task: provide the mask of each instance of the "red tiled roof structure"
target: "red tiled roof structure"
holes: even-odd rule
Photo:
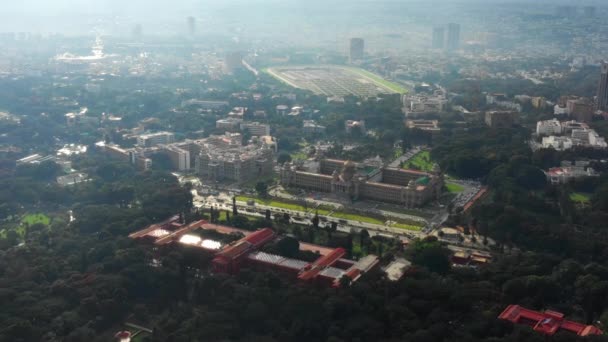
[[[326,268],[332,265],[346,254],[346,251],[342,248],[336,248],[335,250],[328,254],[319,258],[312,264],[303,271],[297,278],[304,281],[310,280],[314,278],[322,271]]]
[[[488,188],[486,187],[482,187],[482,189],[468,202],[467,202],[463,208],[463,212],[465,212],[469,210],[474,204],[488,192]]]
[[[527,309],[517,305],[509,305],[497,318],[509,321],[516,324],[528,324],[536,331],[550,336],[555,334],[559,330],[567,330],[580,336],[599,335],[603,333],[600,329],[592,325],[587,325],[572,321],[564,320],[564,314],[549,310],[542,312]]]
[[[265,244],[275,238],[275,234],[273,230],[269,228],[265,228],[252,233],[238,241],[228,246],[216,254],[216,256],[212,262],[214,271],[219,272],[228,272],[230,273],[238,271],[240,261],[251,252],[255,251]]]

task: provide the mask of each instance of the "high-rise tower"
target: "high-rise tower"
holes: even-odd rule
[[[596,109],[603,111],[608,111],[608,63],[603,62],[601,66],[600,82],[598,88],[596,104]]]
[[[187,22],[188,30],[189,35],[194,36],[196,32],[196,18],[195,18],[191,16],[187,18]]]
[[[435,49],[441,49],[444,47],[445,35],[445,29],[442,27],[435,27],[433,30],[432,43],[432,47]]]
[[[364,40],[361,38],[351,38],[350,43],[350,52],[349,56],[351,62],[359,60],[362,60],[364,56]]]
[[[449,24],[448,25],[448,29],[447,46],[448,50],[456,50],[459,48],[460,38],[460,24],[451,23]]]
[[[586,18],[591,18],[595,17],[596,11],[596,7],[594,6],[586,6],[583,8],[583,12]]]

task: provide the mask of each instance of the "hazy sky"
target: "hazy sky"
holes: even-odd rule
[[[0,14],[0,32],[26,32],[43,33],[54,32],[78,34],[101,30],[111,34],[128,34],[135,24],[142,24],[146,33],[171,32],[180,32],[185,29],[185,18],[191,15],[201,19],[202,27],[206,24],[220,26],[226,23],[240,25],[246,30],[248,22],[257,25],[272,25],[276,20],[278,29],[281,29],[279,21],[289,17],[293,24],[300,22],[328,25],[336,25],[328,14],[339,16],[345,23],[351,15],[354,23],[365,19],[365,8],[376,15],[376,20],[385,16],[400,16],[402,12],[404,17],[421,7],[429,8],[428,19],[435,20],[442,15],[442,8],[458,9],[463,4],[478,3],[482,4],[516,2],[523,4],[538,4],[542,1],[554,5],[558,2],[573,4],[571,0],[400,0],[4,0]],[[597,1],[593,0],[577,0],[575,5],[579,6]],[[442,4],[436,8],[431,6],[438,3]]]

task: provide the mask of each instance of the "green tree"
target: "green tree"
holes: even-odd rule
[[[268,195],[268,185],[264,182],[257,182],[255,188],[256,191],[260,197],[267,197]]]
[[[299,253],[299,241],[289,236],[285,236],[279,240],[276,244],[276,249],[279,254],[283,256],[292,258],[296,257]]]
[[[285,152],[280,152],[277,158],[277,160],[278,164],[282,165],[288,162],[291,162],[292,158],[290,154]]]
[[[451,266],[450,257],[451,254],[449,250],[442,245],[439,241],[430,239],[424,240],[417,239],[409,247],[407,251],[413,263],[413,264],[425,267],[431,271],[441,274],[445,274],[449,271]]]

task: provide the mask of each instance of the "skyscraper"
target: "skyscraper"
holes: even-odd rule
[[[433,48],[437,49],[441,49],[444,47],[445,33],[445,29],[442,27],[436,27],[433,29],[432,46]]]
[[[242,62],[243,58],[243,54],[239,51],[234,51],[226,54],[224,60],[224,71],[227,73],[233,73],[234,71],[243,67]]]
[[[351,62],[358,60],[362,60],[364,56],[364,40],[361,38],[351,38],[350,43],[350,53],[349,57]]]
[[[187,18],[188,31],[189,35],[194,36],[196,32],[196,19],[193,17],[191,16]]]
[[[608,63],[603,62],[601,68],[600,80],[598,88],[596,107],[597,110],[608,111]]]
[[[141,40],[141,39],[143,35],[143,29],[141,24],[136,24],[133,29],[132,31],[132,35],[135,40]]]
[[[460,38],[460,24],[450,23],[448,26],[447,48],[449,50],[456,50],[459,48]]]
[[[596,9],[596,7],[592,6],[585,6],[583,9],[585,17],[590,18],[591,18],[595,17]]]

